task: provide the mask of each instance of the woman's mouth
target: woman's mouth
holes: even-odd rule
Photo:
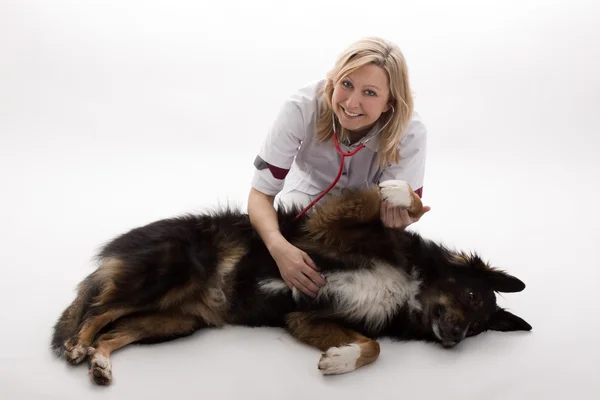
[[[354,113],[348,112],[345,108],[340,106],[340,107],[343,111],[346,117],[351,118],[357,118],[363,115],[363,114],[358,113]]]

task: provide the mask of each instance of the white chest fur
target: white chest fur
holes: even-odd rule
[[[328,300],[332,305],[334,313],[349,320],[358,322],[362,321],[369,327],[376,329],[382,326],[402,307],[407,307],[410,312],[420,310],[421,306],[417,299],[420,289],[421,282],[416,276],[412,276],[383,262],[374,262],[371,268],[359,270],[325,273],[327,284],[319,290],[317,300],[321,299]],[[260,282],[259,286],[264,292],[273,293],[289,290],[283,281],[278,279],[270,279]],[[293,294],[294,298],[299,298],[300,294],[295,288]]]

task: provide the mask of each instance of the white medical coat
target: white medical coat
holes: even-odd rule
[[[293,191],[302,193],[314,198],[333,182],[339,171],[341,156],[336,150],[332,142],[321,143],[316,138],[316,126],[322,101],[318,94],[326,81],[320,80],[301,88],[286,100],[261,146],[254,162],[255,170],[251,184],[254,189],[269,195],[275,195]],[[335,194],[346,188],[366,187],[390,179],[405,180],[421,197],[423,188],[426,156],[426,128],[417,113],[413,112],[406,132],[402,135],[398,150],[401,154],[399,163],[380,167],[377,160],[379,136],[375,137],[366,143],[365,147],[352,156],[345,158],[343,172],[337,184],[329,193]],[[353,150],[356,146],[346,146],[340,142],[340,147],[344,152]],[[375,124],[370,133],[379,129],[381,125]]]

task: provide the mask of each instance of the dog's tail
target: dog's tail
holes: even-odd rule
[[[83,317],[90,303],[90,282],[92,275],[79,284],[76,298],[72,302],[63,312],[54,326],[51,344],[51,348],[58,356],[62,357],[65,351],[64,342],[76,334],[81,323]]]

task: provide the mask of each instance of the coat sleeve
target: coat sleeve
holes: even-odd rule
[[[291,99],[284,103],[277,116],[272,127],[267,134],[254,160],[254,174],[250,185],[257,190],[266,194],[275,196],[283,188],[284,182],[305,135],[306,125],[304,121],[302,111],[297,103]]]
[[[427,130],[424,124],[418,119],[413,119],[410,123],[406,133],[401,141],[399,146],[400,158],[399,163],[391,165],[384,169],[380,177],[379,182],[390,180],[402,180],[407,182],[420,197],[422,197],[423,191],[425,170],[427,143]]]

